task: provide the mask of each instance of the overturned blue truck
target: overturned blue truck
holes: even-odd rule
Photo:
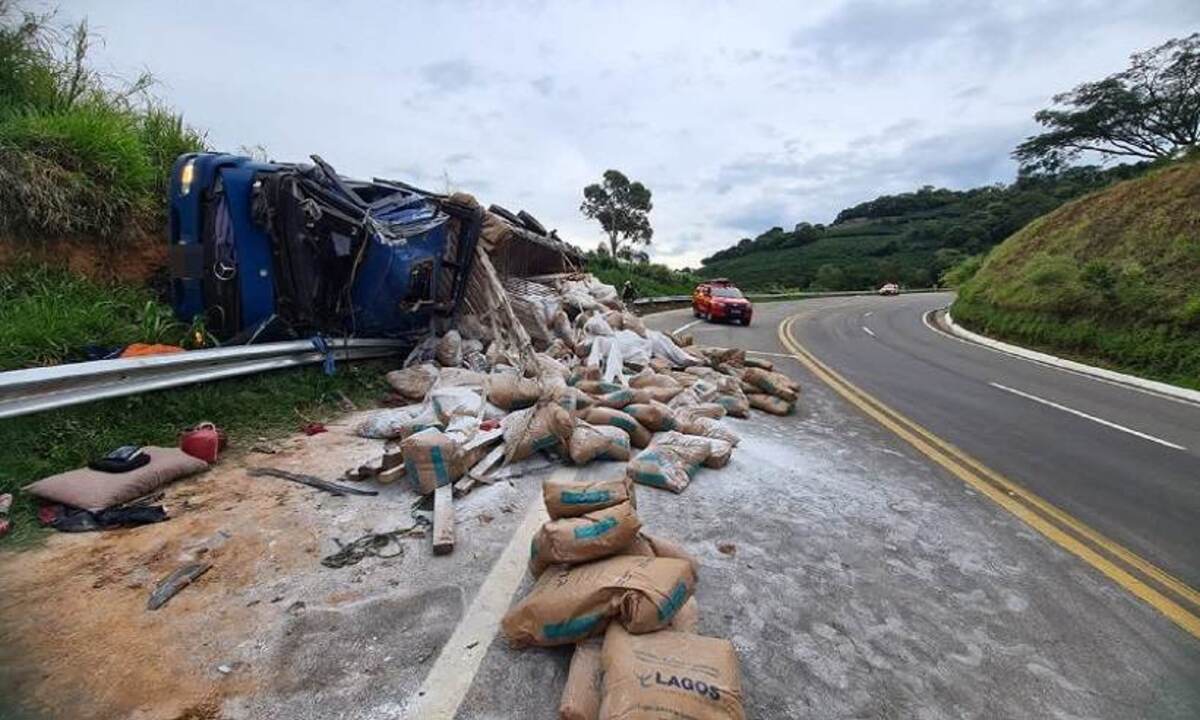
[[[207,330],[228,345],[315,336],[413,339],[456,314],[467,293],[485,224],[501,222],[506,230],[505,256],[494,264],[505,275],[551,273],[579,267],[580,253],[544,229],[529,213],[513,214],[495,205],[485,211],[469,194],[442,195],[390,180],[361,181],[342,177],[316,154],[310,164],[269,163],[217,152],[181,155],[173,167],[169,193],[169,259],[171,296],[176,315],[188,322],[201,317]]]

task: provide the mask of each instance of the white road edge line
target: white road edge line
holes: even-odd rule
[[[866,318],[870,317],[873,315],[873,311],[868,311],[863,314],[863,317]]]
[[[866,333],[872,337],[876,337],[874,332],[867,327],[866,326],[862,326],[862,328]]]
[[[671,334],[678,333],[683,331],[703,321],[700,319],[696,319],[681,326],[672,331],[671,330]]]
[[[1092,421],[1097,423],[1173,449],[1186,451],[1185,447],[1176,444],[1088,414],[1083,412],[995,382],[989,382],[990,386],[1048,406]]]
[[[1198,403],[1193,400],[1146,388],[1125,382],[1121,382],[1098,376],[1094,374],[1016,354],[994,347],[970,341],[938,327],[931,323],[930,319],[934,313],[946,308],[939,308],[922,313],[922,323],[931,331],[945,338],[950,339],[968,346],[985,350],[1086,379],[1141,393],[1147,395],[1195,407]]]
[[[786,353],[773,352],[748,349],[744,352],[748,354],[764,355],[767,356],[784,358],[795,359],[794,355]]]
[[[410,698],[404,716],[413,720],[452,720],[470,688],[485,655],[499,631],[501,619],[510,607],[512,597],[525,575],[531,539],[539,526],[549,518],[539,492],[533,499],[524,519],[514,532],[508,544],[481,585],[459,624],[446,642],[417,693]]]

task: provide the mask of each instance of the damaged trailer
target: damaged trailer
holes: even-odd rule
[[[182,155],[173,167],[169,195],[169,257],[172,301],[176,314],[186,322],[201,317],[210,333],[229,343],[326,335],[412,339],[423,334],[440,319],[452,318],[465,294],[486,212],[468,195],[445,197],[398,182],[353,180],[342,177],[316,154],[310,164],[267,163],[229,154],[197,153]]]

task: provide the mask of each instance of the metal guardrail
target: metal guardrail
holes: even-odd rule
[[[0,418],[14,417],[92,401],[232,377],[323,362],[327,356],[316,348],[312,341],[304,340],[192,351],[172,354],[77,363],[48,367],[26,369],[0,373]],[[411,343],[389,339],[347,339],[327,341],[329,353],[336,360],[359,360],[379,358],[396,354]]]
[[[863,296],[876,295],[878,291],[874,290],[864,290],[862,291],[809,291],[785,293],[748,293],[744,296],[750,300],[795,299],[802,299],[844,296]],[[641,298],[635,300],[631,303],[639,308],[662,304],[681,303],[691,302],[691,295],[681,295],[677,296],[664,296]],[[946,288],[921,288],[903,290],[900,294],[910,294],[940,292],[945,292]]]

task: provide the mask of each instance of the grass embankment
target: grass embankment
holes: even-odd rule
[[[52,16],[18,11],[9,0],[0,0],[0,237],[5,242],[44,242],[65,237],[84,237],[93,242],[110,244],[136,239],[141,235],[159,236],[164,225],[166,189],[171,165],[181,153],[202,149],[204,136],[183,123],[180,116],[158,105],[147,93],[154,81],[148,73],[125,83],[115,83],[88,65],[88,50],[96,41],[84,22],[74,26],[54,26]]]
[[[613,260],[611,256],[587,253],[587,269],[600,280],[615,287],[620,293],[626,281],[632,282],[638,297],[652,297],[690,294],[700,279],[697,275],[671,269],[660,264]]]
[[[1176,384],[1200,389],[1200,161],[1180,162],[1075,201],[1036,220],[994,249],[973,277],[962,286],[952,314],[966,327],[995,337]]]

